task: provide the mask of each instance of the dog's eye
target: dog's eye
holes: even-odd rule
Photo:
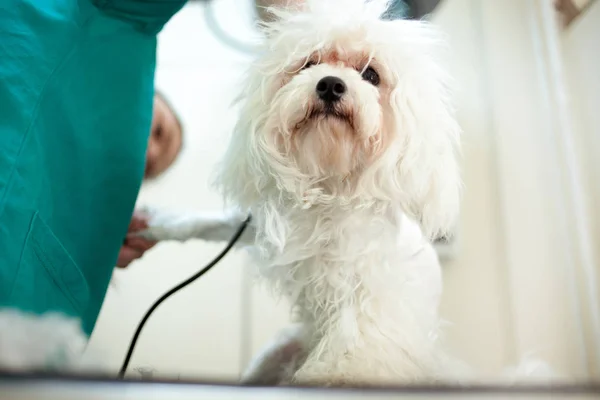
[[[380,82],[380,78],[378,74],[373,67],[368,67],[362,74],[362,78],[375,86],[378,86]]]
[[[302,68],[302,70],[310,68],[310,67],[315,65],[317,64],[313,61],[307,61]]]

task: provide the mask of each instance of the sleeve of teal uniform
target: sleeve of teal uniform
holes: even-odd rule
[[[1,0],[0,5],[0,306],[36,313],[56,311],[81,318],[84,330],[90,334],[96,321],[120,247],[128,226],[143,175],[147,138],[151,121],[156,43],[156,35],[171,16],[182,7],[184,0]]]

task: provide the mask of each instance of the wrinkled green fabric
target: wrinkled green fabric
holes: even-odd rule
[[[1,0],[0,5],[0,307],[12,307],[35,313],[54,311],[81,318],[84,331],[92,333],[128,225],[143,176],[147,141],[152,117],[156,43],[156,34],[175,12],[183,6],[184,0]]]

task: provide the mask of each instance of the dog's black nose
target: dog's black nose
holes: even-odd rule
[[[323,101],[332,103],[340,100],[346,91],[346,85],[340,78],[332,76],[328,76],[323,78],[318,82],[316,87],[316,91],[320,99],[324,100]]]

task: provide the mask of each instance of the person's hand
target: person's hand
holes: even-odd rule
[[[148,227],[147,218],[144,214],[138,213],[134,213],[128,230],[128,234],[119,253],[117,263],[117,267],[121,268],[125,268],[133,261],[142,257],[145,252],[154,246],[156,242],[132,235],[131,234],[144,230]]]

